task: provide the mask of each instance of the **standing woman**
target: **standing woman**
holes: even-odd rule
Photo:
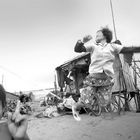
[[[101,101],[101,106],[105,106],[109,104],[110,102],[112,92],[112,88],[114,83],[114,75],[113,64],[115,59],[115,55],[119,54],[120,53],[127,53],[140,52],[140,47],[126,47],[118,44],[119,41],[116,41],[116,43],[111,43],[113,37],[112,32],[111,30],[106,27],[103,28],[102,28],[96,32],[96,36],[95,41],[97,43],[94,43],[89,46],[85,46],[85,42],[86,43],[93,38],[89,35],[84,37],[83,40],[78,40],[75,46],[74,50],[79,53],[82,52],[89,52],[91,57],[91,62],[89,68],[89,74],[84,81],[85,87],[83,91],[81,92],[81,96],[78,101],[73,108],[73,111],[74,117],[80,119],[78,115],[77,109],[79,109],[84,106],[88,103],[88,105],[91,101],[91,95],[92,93],[97,91],[97,87],[99,92],[103,95],[104,99],[102,100]],[[93,87],[91,92],[91,88],[88,86],[85,85],[94,85],[94,89]]]

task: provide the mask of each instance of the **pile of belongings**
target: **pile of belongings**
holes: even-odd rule
[[[3,118],[8,118],[7,112],[14,112],[16,107],[17,101],[15,100],[7,100],[7,104],[5,108],[4,107],[3,116],[2,114]]]
[[[73,96],[69,96],[68,98],[64,97],[63,100],[63,102],[59,104],[58,103],[58,107],[62,109],[66,107],[66,108],[71,109],[73,108],[71,107],[75,104],[75,100],[71,97]]]
[[[49,94],[45,96],[43,101],[40,102],[40,106],[42,107],[43,106],[56,106],[58,103],[59,102],[61,101],[56,97],[50,94]]]
[[[5,109],[4,112],[4,116],[3,114],[4,118],[7,118],[7,112],[11,112],[11,113],[15,112],[16,106],[17,106],[17,102],[18,100],[13,99],[9,99],[8,101],[7,99],[7,104]],[[21,102],[20,113],[22,114],[26,114],[30,115],[32,110],[29,104],[27,103],[29,102]]]
[[[61,115],[64,115],[66,110],[66,107],[69,111],[70,109],[72,114],[72,107],[75,103],[74,98],[73,100],[72,96],[67,97],[69,98],[64,97],[61,102],[56,105],[50,105],[46,106],[46,109],[41,113],[35,116],[38,118],[46,117],[50,118],[55,117],[57,117]]]
[[[57,111],[57,107],[55,106],[48,106],[43,113],[44,118],[45,117],[49,117],[50,118],[60,116]]]
[[[13,99],[9,100],[8,99],[7,104],[6,111],[11,112],[15,112],[16,104],[17,106],[17,100],[11,100]]]

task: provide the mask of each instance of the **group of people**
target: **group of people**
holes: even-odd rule
[[[73,112],[74,116],[78,116],[78,110],[82,107],[86,105],[87,101],[90,102],[90,98],[91,94],[90,95],[90,88],[87,88],[86,84],[87,85],[94,85],[94,92],[96,92],[98,87],[98,90],[102,93],[105,98],[106,102],[102,105],[105,105],[109,104],[110,100],[112,87],[114,83],[113,76],[114,75],[113,64],[115,57],[116,54],[123,53],[136,52],[140,52],[140,47],[128,47],[121,45],[120,41],[117,41],[113,43],[111,42],[113,37],[112,32],[109,28],[105,27],[106,28],[102,28],[96,32],[96,36],[95,43],[92,43],[89,47],[85,44],[93,38],[89,35],[84,37],[82,40],[78,40],[78,42],[77,42],[74,50],[79,53],[82,52],[89,52],[91,55],[91,62],[89,68],[89,74],[84,81],[85,86],[84,86],[86,90],[89,90],[89,92],[86,93],[88,94],[82,94],[85,91],[82,92],[80,97],[78,101],[74,104],[73,108]],[[21,105],[20,104],[15,108],[17,108],[15,112],[12,114],[13,113],[8,113],[8,121],[7,126],[9,133],[7,132],[11,137],[12,140],[29,140],[29,138],[26,133],[28,124],[27,117],[28,116],[24,114],[24,115],[20,113],[19,109]],[[3,112],[4,107],[5,109],[6,103],[6,99],[4,87],[0,86],[0,116],[2,116]]]

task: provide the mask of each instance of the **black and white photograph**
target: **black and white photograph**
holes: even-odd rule
[[[140,26],[140,1],[133,0],[0,0],[0,140],[140,140]]]

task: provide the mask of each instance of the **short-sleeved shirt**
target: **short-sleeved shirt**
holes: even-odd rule
[[[105,72],[109,77],[113,77],[114,75],[113,64],[115,57],[116,54],[119,54],[123,47],[124,46],[112,43],[106,43],[103,47],[103,45],[99,43],[100,44],[96,44],[89,46],[86,47],[86,51],[91,53],[91,63],[89,67],[89,74],[97,73],[101,73]]]

